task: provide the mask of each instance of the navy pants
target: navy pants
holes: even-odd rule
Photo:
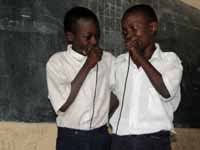
[[[111,135],[108,134],[107,128],[108,127],[104,126],[103,127],[96,129],[88,131],[78,130],[66,128],[58,127],[58,132],[56,144],[56,150],[110,150],[111,139]]]
[[[111,150],[171,150],[170,133],[167,131],[161,131],[159,132],[150,134],[136,135],[120,136],[116,135],[112,135]]]

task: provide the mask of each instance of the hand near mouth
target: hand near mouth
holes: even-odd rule
[[[88,47],[87,54],[88,57],[86,62],[90,67],[94,67],[98,62],[99,60],[100,62],[103,52],[103,50],[101,48],[97,47],[90,47],[89,49]]]

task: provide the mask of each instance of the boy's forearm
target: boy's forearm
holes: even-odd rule
[[[116,95],[114,95],[111,91],[110,103],[109,116],[110,119],[114,113],[119,105],[119,101]]]
[[[88,74],[91,69],[92,68],[88,67],[86,63],[84,65],[78,73],[74,80],[72,81],[71,86],[71,91],[69,95],[69,96],[64,104],[60,109],[60,111],[64,112],[65,111],[69,108],[69,107],[74,101],[77,95],[78,94],[81,87],[84,81]]]

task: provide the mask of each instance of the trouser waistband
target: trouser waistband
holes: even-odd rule
[[[93,134],[97,134],[101,133],[102,135],[102,133],[106,134],[108,133],[107,128],[107,126],[105,125],[103,126],[95,129],[89,130],[82,130],[69,128],[63,127],[58,127],[58,133],[64,135],[84,135]]]
[[[169,137],[170,135],[170,131],[160,130],[162,131],[152,133],[144,134],[139,134],[135,135],[137,134],[122,135],[121,137],[125,136],[128,137],[142,137],[140,136],[147,137]],[[119,135],[113,134],[113,136],[121,136]]]
[[[136,135],[130,135],[134,137],[136,136],[140,136],[151,137],[169,137],[170,135],[170,131],[161,130],[161,131],[153,133],[144,134]]]

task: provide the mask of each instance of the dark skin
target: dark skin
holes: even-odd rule
[[[170,96],[169,92],[166,87],[163,81],[162,76],[158,70],[148,61],[151,57],[153,54],[155,50],[155,33],[157,30],[158,23],[155,21],[149,21],[148,19],[143,13],[139,12],[132,12],[125,15],[122,20],[122,27],[124,38],[125,47],[128,49],[131,59],[137,66],[137,68],[142,67],[154,87],[159,93],[161,95],[165,98],[169,98]]]
[[[117,97],[117,96],[112,93],[111,92],[110,105],[109,117],[110,119],[119,105],[119,101]]]
[[[91,69],[96,66],[96,64],[100,61],[102,56],[103,50],[98,47],[99,37],[97,28],[97,24],[92,20],[88,20],[80,19],[77,23],[77,24],[74,31],[72,32],[67,32],[66,35],[66,39],[70,39],[70,43],[72,43],[72,48],[77,52],[85,56],[87,56],[87,59],[83,66],[78,73],[74,79],[71,83],[71,91],[66,101],[60,109],[63,112],[67,110],[74,101],[83,83]],[[112,100],[110,107],[112,113],[116,108],[114,107],[116,102]]]

